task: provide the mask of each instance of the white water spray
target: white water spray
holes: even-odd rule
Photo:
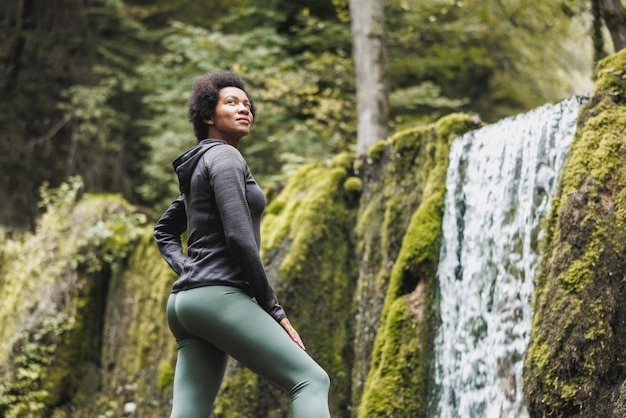
[[[530,299],[534,288],[533,281],[539,259],[538,245],[543,233],[540,221],[548,212],[562,165],[574,134],[577,114],[584,99],[572,98],[555,105],[545,105],[530,112],[507,119],[457,138],[451,147],[443,225],[443,238],[438,274],[440,283],[442,324],[436,341],[437,383],[440,390],[436,418],[526,418],[528,414],[523,402],[522,375],[523,357],[529,340],[531,321]]]

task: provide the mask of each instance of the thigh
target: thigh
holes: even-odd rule
[[[184,304],[179,305],[190,308],[184,312],[178,309],[181,321],[187,330],[216,346],[256,373],[271,381],[288,392],[297,384],[307,378],[313,370],[320,368],[308,354],[294,343],[283,328],[255,302],[241,290],[220,286],[207,286],[207,287],[179,293],[178,300],[184,300]],[[201,311],[214,311],[210,314],[201,315]],[[201,322],[192,319],[200,317],[206,318]]]

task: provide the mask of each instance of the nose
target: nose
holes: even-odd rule
[[[246,114],[250,112],[250,109],[243,103],[239,105],[239,107],[238,112],[242,112],[246,113]]]

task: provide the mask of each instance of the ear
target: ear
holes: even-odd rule
[[[213,125],[213,120],[211,119],[203,119],[203,122],[208,125]]]

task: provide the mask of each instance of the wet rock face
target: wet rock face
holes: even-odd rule
[[[626,376],[624,353],[626,349],[626,330],[624,300],[626,296],[624,281],[626,274],[626,174],[623,168],[626,163],[623,132],[626,128],[623,76],[626,65],[626,52],[622,52],[600,63],[597,71],[596,93],[581,111],[576,136],[562,174],[559,192],[555,199],[554,209],[547,223],[546,252],[536,282],[533,331],[525,362],[524,390],[531,416],[611,417],[624,416],[624,399],[620,391]]]

